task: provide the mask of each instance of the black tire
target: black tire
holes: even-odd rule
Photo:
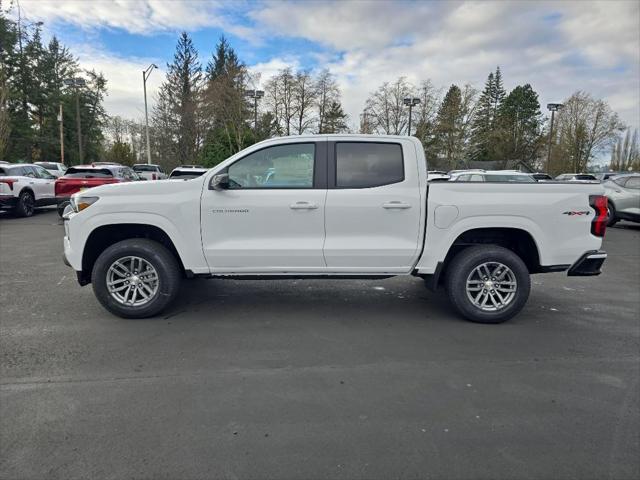
[[[68,202],[63,202],[59,204],[58,203],[57,210],[58,214],[61,218],[62,217],[65,209],[69,204],[70,206],[70,202],[66,201]]]
[[[147,239],[133,238],[118,242],[104,250],[95,262],[92,272],[92,281],[94,293],[101,304],[110,312],[123,318],[146,318],[159,314],[174,300],[178,293],[182,277],[179,265],[175,257],[160,243]],[[140,257],[153,266],[158,274],[158,290],[146,304],[138,306],[125,305],[112,296],[107,287],[107,275],[110,267],[116,260],[127,256],[133,256]]]
[[[608,215],[607,226],[609,227],[613,227],[619,220],[616,216],[616,211],[615,206],[610,200],[608,203]]]
[[[27,190],[20,191],[20,194],[14,212],[15,215],[19,217],[28,217],[32,216],[35,210],[35,199],[33,193]]]
[[[527,301],[530,291],[530,278],[528,269],[520,257],[510,250],[499,246],[483,245],[464,249],[454,257],[446,271],[446,287],[449,298],[455,309],[468,320],[478,323],[493,324],[505,322],[521,311]],[[495,311],[487,311],[474,304],[467,293],[467,280],[477,267],[488,262],[494,262],[502,264],[510,269],[516,282],[516,289],[512,298],[503,308]]]

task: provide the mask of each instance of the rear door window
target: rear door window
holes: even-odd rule
[[[402,182],[404,178],[404,165],[401,145],[392,143],[354,142],[337,142],[336,147],[336,188],[370,188]]]
[[[640,177],[632,177],[627,180],[625,186],[627,188],[636,190],[640,190]]]

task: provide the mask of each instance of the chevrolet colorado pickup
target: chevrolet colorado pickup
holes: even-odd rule
[[[525,306],[530,290],[530,273],[567,271],[569,275],[598,275],[607,254],[600,249],[607,222],[607,202],[600,184],[546,182],[542,183],[427,182],[427,164],[420,141],[412,137],[353,135],[320,135],[276,138],[250,146],[195,179],[105,185],[74,194],[71,198],[72,210],[65,214],[64,260],[76,271],[80,285],[92,284],[97,299],[108,311],[125,318],[151,317],[162,311],[175,299],[182,279],[196,277],[255,278],[383,278],[400,275],[421,277],[431,290],[444,286],[455,309],[468,320],[484,323],[500,323],[514,316]]]

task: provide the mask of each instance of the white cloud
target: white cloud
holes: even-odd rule
[[[300,37],[329,46],[342,55],[329,65],[342,87],[345,110],[356,119],[369,93],[382,83],[403,75],[413,82],[431,78],[436,85],[472,83],[481,88],[488,73],[500,65],[503,71],[507,89],[522,83],[530,83],[539,92],[541,105],[565,98],[577,90],[585,90],[597,97],[607,99],[627,123],[636,126],[640,125],[639,72],[640,3],[631,1],[583,2],[552,3],[551,2],[448,2],[420,3],[388,2],[294,3],[274,2],[251,14],[252,18],[272,34]]]
[[[155,95],[166,74],[162,69],[163,63],[160,59],[148,58],[122,58],[99,49],[82,46],[72,46],[71,50],[78,56],[81,66],[86,69],[93,69],[103,73],[107,81],[108,94],[104,101],[105,108],[110,115],[119,115],[129,119],[144,120],[144,104],[142,70],[153,62],[161,68],[152,72],[147,81],[147,96],[150,114],[155,100]]]
[[[224,2],[213,1],[201,2],[184,2],[160,0],[22,0],[20,4],[25,14],[33,21],[39,20],[49,24],[61,22],[69,23],[85,29],[98,28],[119,28],[131,33],[148,34],[159,31],[182,29],[189,30],[215,26],[223,28],[242,37],[251,35],[251,29],[234,25],[224,13]]]
[[[31,20],[44,19],[48,24],[65,21],[88,29],[121,28],[131,32],[150,34],[157,31],[216,26],[242,37],[267,43],[275,37],[294,43],[300,38],[326,47],[303,56],[287,56],[277,52],[271,57],[249,67],[252,73],[261,72],[260,86],[277,71],[288,66],[293,68],[316,63],[320,68],[327,66],[335,73],[342,88],[345,109],[355,124],[368,95],[382,83],[404,75],[414,83],[430,78],[437,87],[470,82],[481,89],[488,73],[501,65],[507,88],[528,82],[539,92],[541,105],[565,98],[577,90],[585,90],[597,97],[606,99],[628,124],[640,127],[640,4],[634,1],[580,2],[340,2],[278,2],[259,4],[212,2],[180,2],[157,0],[127,1],[21,0],[22,8]],[[143,113],[141,69],[152,62],[162,66],[172,52],[167,52],[165,59],[124,58],[100,49],[72,46],[72,51],[79,53],[82,66],[103,71],[109,80],[109,94],[106,105],[110,113],[139,118]],[[251,19],[252,24],[241,25],[224,17],[230,8]],[[161,71],[152,73],[149,96],[150,100],[164,76]]]

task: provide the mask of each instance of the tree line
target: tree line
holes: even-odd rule
[[[106,118],[103,102],[106,91],[106,81],[101,73],[81,68],[78,61],[66,47],[61,44],[55,36],[45,45],[41,37],[41,24],[25,23],[20,18],[15,22],[6,16],[0,0],[0,158],[6,161],[60,161],[60,119],[64,126],[62,134],[64,143],[67,147],[64,160],[66,164],[76,164],[86,160],[100,157],[104,150],[103,130]],[[69,84],[71,80],[81,78],[85,81],[83,85]],[[79,158],[79,141],[82,146],[84,159]]]
[[[557,112],[551,137],[548,117],[542,114],[538,94],[529,83],[517,86],[507,93],[500,67],[489,74],[481,92],[469,84],[450,86],[445,92],[427,79],[414,85],[404,77],[382,84],[368,95],[357,127],[352,127],[341,103],[342,92],[331,71],[284,68],[264,81],[246,66],[224,36],[218,40],[210,57],[203,62],[188,33],[181,34],[150,114],[151,160],[167,169],[186,163],[212,166],[253,143],[274,136],[349,132],[371,134],[414,135],[422,141],[431,168],[447,169],[477,167],[547,170],[551,173],[586,170],[590,162],[611,148],[611,168],[618,170],[639,169],[638,134],[628,130],[607,103],[579,90],[563,101],[564,107]],[[145,129],[142,120],[106,116],[103,103],[108,87],[103,74],[82,68],[75,56],[54,37],[46,46],[41,39],[41,25],[11,20],[0,11],[0,158],[11,161],[60,161],[60,110],[63,124],[64,162],[69,165],[105,159],[130,164],[147,160]],[[412,125],[409,133],[409,109],[404,103],[405,98],[420,99],[412,111]],[[84,78],[83,86],[70,85],[69,79]],[[255,99],[255,90],[261,90],[263,97]]]

